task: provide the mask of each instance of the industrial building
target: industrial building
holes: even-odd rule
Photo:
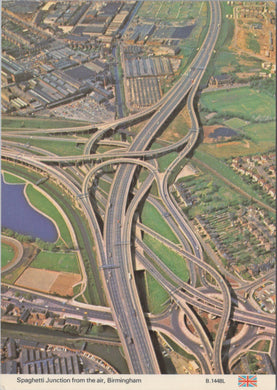
[[[23,374],[80,374],[81,371],[80,366],[80,362],[78,356],[75,354],[66,355],[65,357],[61,357],[53,356],[52,352],[40,351],[39,349],[35,349],[23,348],[20,359],[21,369]]]

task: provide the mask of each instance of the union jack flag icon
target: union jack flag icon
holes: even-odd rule
[[[238,377],[238,386],[241,387],[257,387],[257,376],[255,375],[242,375]]]

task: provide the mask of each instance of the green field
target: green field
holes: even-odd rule
[[[273,120],[272,122],[262,123],[249,124],[243,128],[243,133],[253,140],[253,141],[259,145],[263,145],[265,143],[269,143],[270,148],[274,148],[275,147],[276,125],[276,124]]]
[[[253,33],[248,33],[247,39],[246,40],[247,48],[251,50],[255,53],[260,53],[260,45],[258,41],[255,37]]]
[[[175,243],[178,244],[179,242],[177,238],[169,226],[156,208],[148,202],[147,201],[144,205],[141,217],[142,219],[142,223],[169,240],[170,240]]]
[[[253,154],[259,154],[271,151],[275,149],[273,141],[268,141],[262,142],[258,144],[251,141],[244,140],[236,143],[228,142],[220,144],[220,148],[215,144],[205,144],[199,146],[198,151],[202,151],[211,155],[221,160],[227,158],[242,156],[247,156]]]
[[[170,153],[158,158],[157,161],[158,161],[159,171],[161,172],[165,172],[169,165],[178,157],[178,153],[177,152],[174,152]]]
[[[259,92],[248,87],[243,87],[234,89],[203,93],[200,100],[201,107],[211,112],[216,112],[224,116],[233,116],[245,120],[252,121],[267,121],[275,119],[275,99],[262,92]]]
[[[38,254],[33,262],[31,263],[31,267],[61,272],[80,273],[77,255],[74,253],[49,252],[44,251]]]
[[[154,238],[145,233],[143,241],[146,245],[160,258],[167,267],[184,281],[188,281],[189,277],[189,273],[187,268],[185,259],[164,245]]]
[[[19,142],[25,143],[31,146],[33,146],[38,147],[56,154],[61,156],[72,155],[78,155],[83,153],[84,146],[83,144],[76,147],[76,144],[72,142],[64,142],[53,140],[48,141],[44,140],[37,140],[33,138],[34,139],[29,139],[25,141],[19,140]],[[5,139],[13,141],[15,141],[15,138],[13,138],[5,137]]]
[[[24,180],[18,177],[6,172],[3,172],[4,180],[6,183],[15,184],[24,184],[25,182]]]
[[[13,248],[11,246],[1,242],[1,267],[3,267],[9,263],[13,258],[15,253],[14,252]]]
[[[78,284],[78,285],[73,287],[73,292],[74,296],[75,296],[80,293],[82,285],[80,284],[82,283]]]
[[[109,193],[111,185],[111,184],[106,181],[102,179],[99,179],[99,188],[100,186],[102,190],[103,189],[106,193]]]
[[[70,234],[67,226],[62,216],[55,206],[42,194],[32,186],[33,185],[28,184],[26,189],[26,193],[31,203],[35,207],[40,210],[54,220],[57,224],[62,238],[68,247],[72,246],[72,242]]]
[[[146,273],[147,297],[147,303],[149,310],[152,314],[156,314],[160,313],[165,310],[166,306],[162,305],[169,299],[169,295],[152,276],[147,272]]]
[[[15,129],[25,130],[30,129],[50,129],[72,127],[76,127],[88,125],[88,123],[79,121],[67,120],[62,120],[47,118],[25,118],[23,117],[19,118],[7,117],[3,116],[2,119],[2,131],[5,131]]]
[[[240,129],[247,125],[249,122],[242,120],[238,118],[232,118],[227,120],[226,121],[225,119],[224,124],[231,128],[238,129]]]
[[[143,2],[143,3],[138,12],[138,15],[141,19],[154,20],[156,21],[157,19],[162,20],[167,22],[170,21],[176,22],[177,21],[183,23],[186,21],[197,17],[199,13],[201,5],[201,2],[174,2],[156,1],[154,2]]]

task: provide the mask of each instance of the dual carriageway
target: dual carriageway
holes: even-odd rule
[[[180,326],[168,333],[184,348],[196,356],[204,373],[212,373],[223,374],[227,369],[223,367],[224,345],[230,319],[269,329],[275,326],[274,318],[264,315],[259,315],[251,308],[247,310],[241,305],[234,309],[229,288],[221,274],[204,261],[201,245],[169,193],[168,182],[173,171],[195,146],[200,131],[194,107],[194,98],[201,80],[212,54],[220,31],[221,15],[219,1],[210,2],[210,25],[205,39],[189,69],[162,99],[154,106],[145,111],[126,118],[122,118],[111,124],[99,127],[86,143],[83,155],[59,157],[31,146],[23,155],[20,149],[15,151],[13,142],[3,142],[2,157],[34,167],[44,172],[57,181],[78,200],[88,222],[96,244],[98,263],[102,277],[102,281],[114,323],[118,331],[130,372],[137,374],[158,374],[160,370],[148,328],[151,326],[142,309],[136,285],[134,264],[137,259],[169,293],[175,304],[174,313],[189,318],[197,335],[198,343],[186,338]],[[190,283],[181,282],[140,239],[133,234],[144,229],[137,220],[136,212],[143,199],[147,196],[154,181],[156,182],[162,203],[161,207],[171,220],[171,225],[182,246],[171,244],[172,248],[184,257],[190,272]],[[151,144],[161,129],[170,119],[179,106],[185,99],[190,114],[191,130],[185,137],[175,144],[155,150],[148,150]],[[115,130],[121,125],[152,115],[131,144],[123,143],[116,145],[124,148],[99,155],[90,151],[100,142],[109,142],[102,139],[111,129]],[[109,166],[115,171],[101,224],[89,195],[96,176]],[[192,307],[196,307],[220,317],[220,321],[214,343],[210,338]],[[164,173],[159,172],[155,157],[173,150],[179,151],[178,157],[173,161]],[[142,166],[148,171],[148,176],[137,190],[134,185],[139,170]],[[81,183],[76,179],[77,163],[87,164],[88,173],[81,179]],[[62,168],[63,164],[67,166],[71,164],[72,176]],[[196,287],[197,274],[201,276],[202,288]],[[210,284],[206,278],[206,273],[212,277],[215,284]],[[206,288],[214,293],[209,294],[202,292]],[[66,132],[66,129],[60,129],[52,133]],[[82,130],[91,131],[92,127],[86,126]],[[18,135],[25,136],[27,131],[20,131]],[[158,272],[162,268],[167,277]],[[135,244],[139,246],[140,250],[134,250]],[[147,255],[151,258],[152,262],[146,259]],[[75,129],[68,129],[71,134]],[[41,153],[34,155],[31,151]]]

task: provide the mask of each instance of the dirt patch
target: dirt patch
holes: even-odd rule
[[[250,146],[250,145],[248,141],[244,142],[238,141],[230,141],[232,142],[227,142],[219,144],[216,144],[216,148],[217,147],[221,148],[219,147],[229,146],[236,145],[240,145],[246,148],[249,148]]]
[[[51,287],[57,278],[59,274],[59,272],[52,271],[33,268],[29,266],[22,274],[17,280],[15,284],[16,285],[23,287],[29,288],[35,290],[45,292],[49,292],[51,288]]]
[[[215,141],[216,140],[208,136],[210,135],[210,134],[214,132],[214,131],[218,126],[219,125],[216,125],[212,126],[204,126],[203,129],[204,136],[203,143],[214,143]]]
[[[73,290],[72,286],[77,283],[81,281],[81,275],[72,273],[60,272],[53,271],[28,267],[17,280],[15,284],[19,286],[35,290],[52,294],[56,293],[63,296],[73,296]]]
[[[225,66],[221,68],[221,72],[224,73],[231,73],[235,71],[235,67],[231,66]]]
[[[276,29],[275,24],[270,21],[271,15],[275,13],[274,2],[268,2],[269,12],[266,12],[264,18],[262,15],[263,7],[258,5],[251,7],[252,15],[247,11],[248,6],[243,5],[237,8],[237,14],[239,17],[234,19],[235,21],[235,28],[234,39],[232,40],[231,47],[237,49],[239,53],[246,54],[246,53],[257,58],[267,61],[271,58],[271,62],[275,62],[276,54],[276,43],[275,39]],[[247,39],[250,33],[260,45],[260,52],[256,53],[248,48]],[[270,32],[272,35],[272,42],[270,42]],[[259,28],[255,28],[255,25],[260,25]]]
[[[195,175],[195,176],[199,174],[199,171],[191,165],[189,164],[187,164],[181,171],[176,178],[176,181],[181,178],[188,176]]]
[[[174,366],[176,370],[177,374],[199,374],[199,370],[197,367],[198,365],[189,360],[184,357],[173,351],[170,352],[170,357]]]
[[[179,114],[174,118],[166,129],[160,136],[159,138],[162,140],[170,142],[175,142],[185,136],[188,132],[191,126],[191,122],[187,106],[185,106]]]
[[[56,279],[52,285],[49,292],[52,294],[56,293],[60,295],[65,296],[70,295],[68,296],[73,296],[73,290],[72,286],[76,283],[80,281],[81,281],[81,275],[77,274],[69,273],[59,273],[58,277]]]

